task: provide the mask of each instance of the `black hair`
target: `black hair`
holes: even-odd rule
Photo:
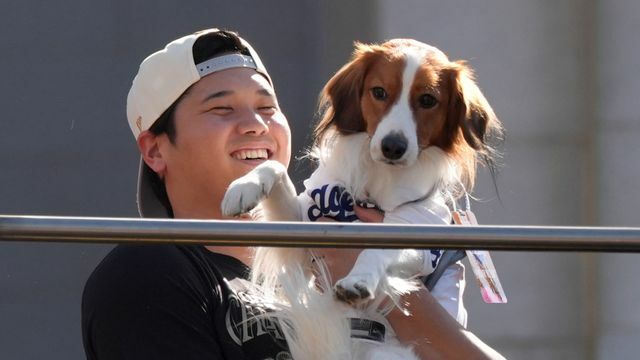
[[[213,32],[199,37],[192,46],[192,51],[195,65],[201,63],[224,53],[240,53],[246,55],[250,55],[249,50],[241,42],[240,38],[237,33],[231,31],[221,30],[223,31]],[[189,87],[164,111],[152,125],[148,130],[155,136],[166,134],[170,142],[174,145],[177,134],[175,124],[175,111],[182,98],[190,91],[191,87]],[[151,188],[155,195],[167,211],[169,217],[173,218],[173,211],[168,196],[164,182],[153,170],[145,166],[144,171],[148,172]]]

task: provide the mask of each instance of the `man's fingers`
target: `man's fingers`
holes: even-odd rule
[[[373,209],[365,208],[358,206],[354,206],[354,210],[358,218],[363,222],[382,222],[384,218],[384,213],[377,209]]]

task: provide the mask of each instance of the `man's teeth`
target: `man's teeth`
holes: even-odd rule
[[[256,149],[252,150],[241,150],[235,153],[234,157],[239,160],[250,159],[267,159],[268,157],[268,153],[266,149]]]

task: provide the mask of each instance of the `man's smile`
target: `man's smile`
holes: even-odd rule
[[[254,159],[267,160],[269,157],[269,151],[266,149],[242,149],[231,154],[235,159],[242,160],[256,160]]]

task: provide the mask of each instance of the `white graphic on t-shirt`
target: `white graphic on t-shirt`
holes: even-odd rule
[[[241,345],[259,336],[268,334],[277,340],[285,342],[285,338],[276,320],[271,317],[265,316],[266,310],[248,290],[247,286],[248,282],[237,278],[227,283],[232,291],[229,296],[229,306],[225,317],[225,321],[228,333],[237,345]],[[289,358],[281,357],[282,352],[277,355],[277,360],[285,360]]]

